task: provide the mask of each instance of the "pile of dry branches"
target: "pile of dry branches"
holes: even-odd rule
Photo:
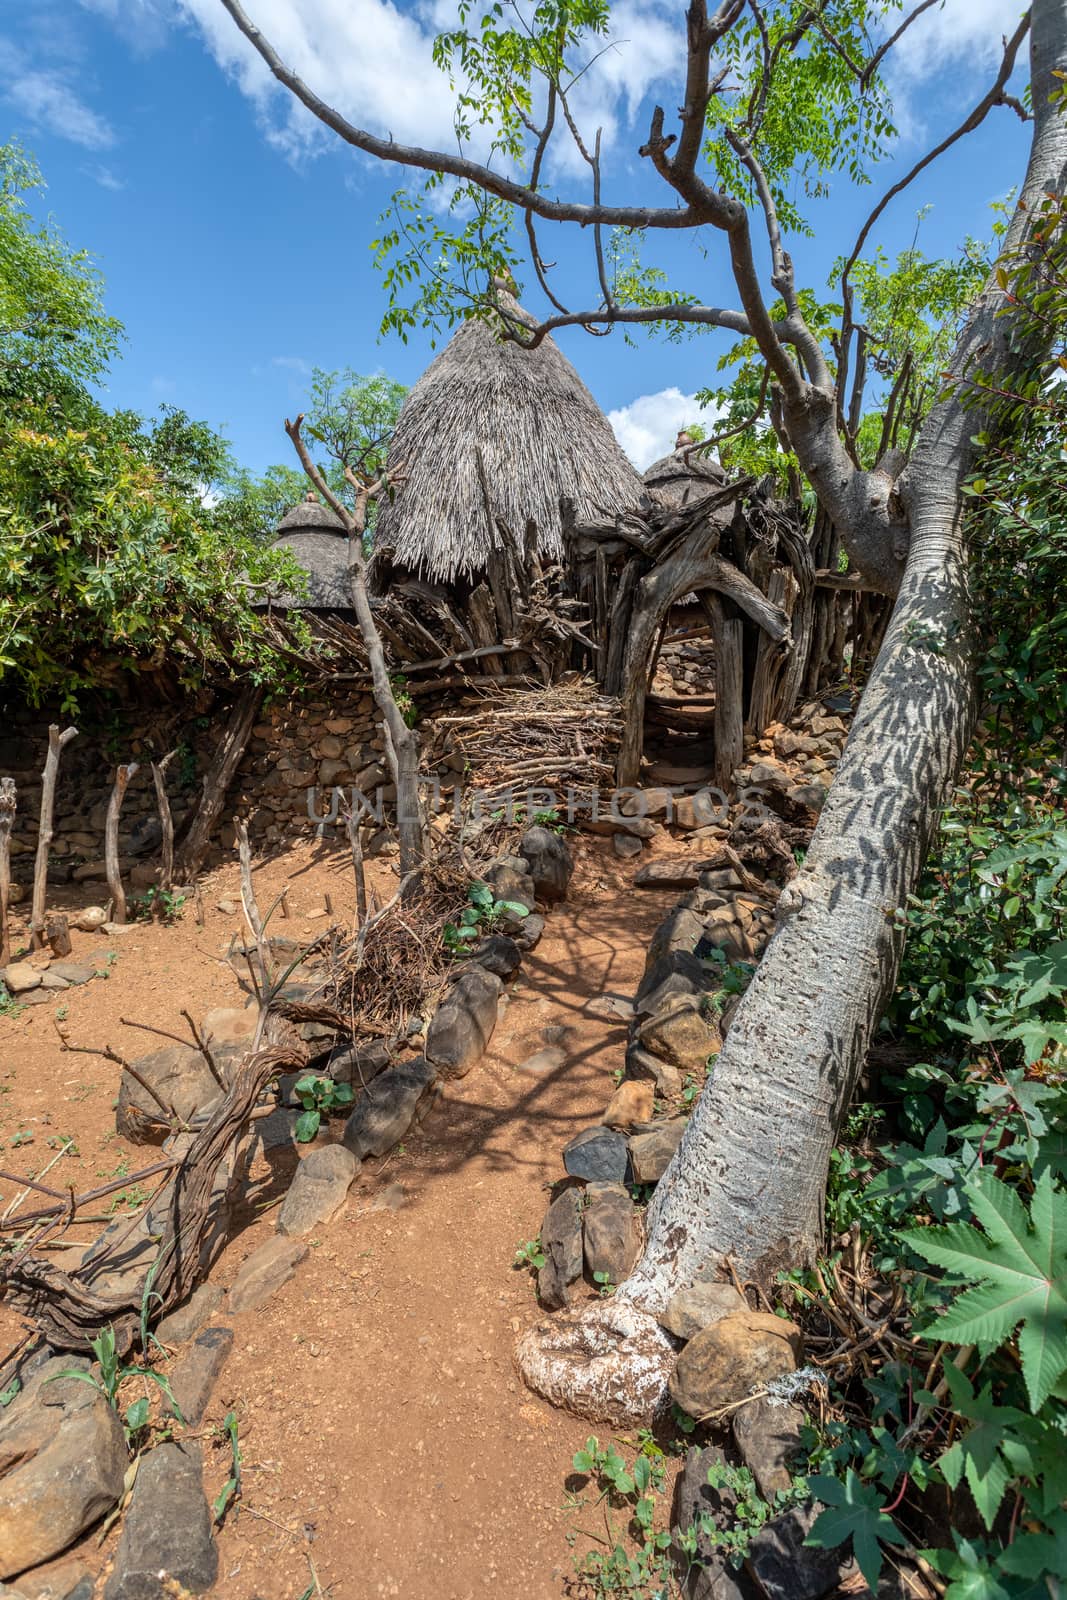
[[[462,781],[465,788],[492,797],[509,789],[548,788],[559,792],[570,786],[583,789],[611,787],[622,730],[618,701],[601,694],[592,680],[572,674],[559,682],[540,688],[498,688],[466,702],[458,711],[435,719],[436,757],[444,756],[446,746],[463,758]]]

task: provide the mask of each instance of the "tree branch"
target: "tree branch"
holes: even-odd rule
[[[502,200],[550,221],[574,222],[584,226],[595,222],[629,228],[688,229],[699,227],[707,219],[688,209],[624,206],[592,205],[551,199],[485,165],[458,154],[405,145],[355,126],[314,92],[283,61],[237,0],[221,0],[222,5],[273,75],[307,109],[348,144],[384,161],[433,173],[441,173],[467,181]]]

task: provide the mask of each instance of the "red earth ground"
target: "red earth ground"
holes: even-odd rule
[[[546,933],[512,986],[489,1052],[464,1080],[448,1083],[424,1123],[388,1157],[367,1163],[341,1212],[315,1236],[295,1278],[258,1311],[229,1319],[237,1338],[203,1423],[206,1489],[212,1499],[228,1476],[229,1452],[216,1431],[229,1410],[237,1414],[244,1475],[244,1498],[221,1532],[218,1593],[232,1600],[298,1600],[322,1592],[337,1600],[559,1597],[575,1571],[570,1541],[604,1540],[603,1510],[569,1504],[564,1482],[589,1427],[543,1404],[524,1389],[512,1364],[516,1334],[538,1315],[531,1274],[513,1268],[516,1246],[537,1235],[567,1138],[601,1115],[622,1062],[626,1027],[586,1013],[587,1001],[604,993],[633,996],[651,934],[676,896],[631,890],[634,863],[619,862],[606,840],[578,840],[571,898],[548,917]],[[62,1045],[111,1046],[131,1058],[159,1044],[130,1020],[185,1034],[181,1013],[243,1003],[225,951],[241,920],[215,907],[238,896],[236,866],[225,866],[203,882],[204,927],[198,927],[188,906],[173,927],[143,924],[120,936],[75,934],[74,958],[114,950],[109,978],[61,993],[55,1002],[0,1018],[0,1167],[23,1176],[39,1175],[69,1135],[77,1142],[43,1181],[82,1190],[149,1163],[153,1151],[129,1146],[113,1130],[120,1067],[97,1054],[73,1054]],[[292,917],[283,930],[299,939],[321,934],[326,893],[342,926],[353,912],[350,865],[343,849],[302,844],[256,868],[262,904],[288,883]],[[232,1239],[211,1277],[227,1286],[248,1254],[270,1236],[290,1168],[254,1166],[249,1224]],[[103,1577],[115,1549],[117,1529],[99,1546],[91,1536],[74,1552]],[[539,1074],[520,1065],[550,1041],[565,1047],[563,1065]],[[0,1351],[17,1342],[23,1324],[0,1306]],[[386,863],[373,864],[384,892],[396,881]],[[17,1190],[0,1178],[0,1211]],[[138,1205],[140,1195],[126,1191],[116,1210]]]

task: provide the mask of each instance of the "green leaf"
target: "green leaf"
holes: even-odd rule
[[[147,1423],[149,1412],[149,1401],[147,1397],[141,1397],[127,1408],[125,1415],[125,1425],[127,1433],[133,1434],[139,1431]]]
[[[321,1118],[320,1112],[316,1109],[311,1109],[303,1112],[296,1122],[294,1131],[296,1139],[300,1142],[310,1142],[315,1138],[320,1126]]]
[[[1061,1580],[1067,1571],[1067,1511],[1059,1510],[1047,1519],[1048,1532],[1025,1534],[1018,1538],[1000,1555],[999,1564],[1004,1570],[1025,1578],[1037,1579],[1047,1577]]]
[[[1037,1411],[1067,1368],[1067,1195],[1054,1191],[1051,1172],[1046,1169],[1037,1181],[1029,1217],[1015,1191],[988,1173],[966,1184],[967,1197],[984,1232],[969,1224],[906,1231],[900,1236],[928,1260],[966,1278],[976,1285],[958,1296],[933,1324],[922,1330],[924,1336],[977,1344],[986,1355],[1010,1337],[1021,1322],[1019,1352],[1031,1406]]]
[[[854,1469],[849,1467],[844,1480],[820,1475],[810,1478],[809,1484],[812,1494],[827,1506],[817,1518],[805,1543],[811,1547],[832,1549],[851,1538],[853,1551],[863,1576],[872,1591],[876,1591],[883,1560],[881,1542],[902,1545],[907,1542],[906,1537],[884,1510],[884,1500],[877,1487],[863,1483]]]

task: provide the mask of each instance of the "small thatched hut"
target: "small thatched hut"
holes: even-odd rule
[[[675,451],[656,462],[645,471],[643,481],[648,495],[656,505],[665,509],[683,510],[722,487],[726,474],[717,460],[701,453],[687,434],[681,433]]]
[[[308,575],[308,598],[285,592],[271,596],[272,604],[278,609],[301,609],[316,612],[348,612],[352,605],[347,570],[348,551],[346,530],[341,520],[333,510],[321,502],[313,491],[309,491],[304,500],[293,506],[280,521],[272,549],[287,549]]]
[[[608,422],[573,367],[549,337],[533,350],[502,337],[492,320],[472,319],[464,324],[407,395],[390,449],[390,465],[406,474],[392,501],[379,504],[371,582],[380,593],[395,579],[412,577],[461,588],[474,584],[484,572],[490,551],[501,547],[498,519],[503,519],[521,548],[536,524],[537,553],[551,562],[563,556],[560,497],[573,500],[579,521],[641,506],[644,496],[641,481],[618,444]],[[502,307],[532,327],[532,320],[508,293],[499,291]]]

